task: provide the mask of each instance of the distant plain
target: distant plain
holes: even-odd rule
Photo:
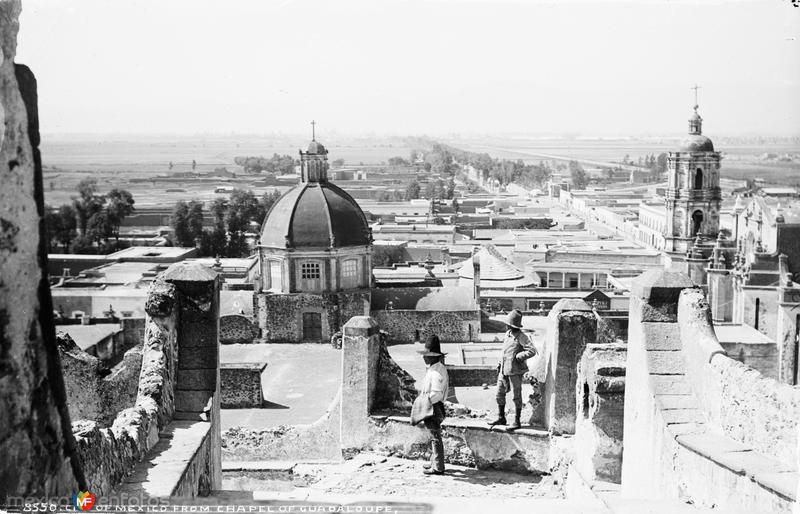
[[[305,137],[284,135],[264,136],[226,135],[171,136],[91,135],[44,135],[41,146],[43,160],[46,202],[51,206],[69,202],[79,181],[86,177],[96,178],[100,193],[118,187],[130,190],[139,205],[171,206],[179,199],[212,200],[217,186],[247,186],[247,179],[252,179],[250,187],[257,195],[276,187],[254,185],[259,176],[253,174],[242,183],[243,170],[233,162],[236,156],[270,156],[274,153],[295,155],[309,142]],[[453,136],[438,139],[458,148],[510,159],[522,159],[528,162],[575,159],[612,163],[621,162],[626,155],[632,163],[645,156],[675,150],[681,138],[613,139],[552,139],[512,136]],[[716,149],[723,152],[722,177],[741,180],[759,177],[774,185],[800,185],[800,141],[786,139],[775,141],[754,139],[745,141],[720,138],[715,140]],[[395,156],[408,157],[412,149],[410,139],[403,137],[366,136],[360,137],[330,135],[319,139],[329,148],[329,160],[344,159],[346,166],[378,165]],[[196,163],[196,173],[206,174],[222,167],[238,175],[235,181],[219,177],[177,182],[153,180],[158,176],[191,171],[193,159]],[[767,161],[761,157],[768,153],[794,156],[794,162]]]

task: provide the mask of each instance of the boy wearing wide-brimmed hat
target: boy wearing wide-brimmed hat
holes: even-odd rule
[[[514,422],[507,428],[514,429],[521,427],[520,418],[523,403],[521,389],[523,376],[528,370],[526,360],[536,355],[536,351],[527,335],[522,332],[522,313],[514,308],[503,321],[509,329],[505,335],[500,361],[498,365],[498,374],[496,399],[498,407],[498,418],[492,421],[490,425],[507,425],[505,414],[506,395],[510,389],[513,393],[513,399],[516,411]]]
[[[434,415],[424,420],[424,424],[431,434],[431,458],[430,465],[425,467],[423,474],[444,474],[444,451],[441,430],[441,424],[445,417],[444,401],[447,395],[449,386],[449,377],[443,361],[445,353],[441,352],[439,337],[431,334],[426,340],[424,350],[418,351],[423,357],[427,368],[420,394],[427,394],[433,407]]]

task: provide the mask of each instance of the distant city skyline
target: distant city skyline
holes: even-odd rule
[[[444,0],[237,1],[222,4],[205,0],[74,1],[24,0],[16,62],[29,65],[38,78],[40,115],[43,133],[228,134],[310,134],[310,120],[317,119],[319,135],[390,135],[501,134],[626,136],[685,134],[694,99],[693,84],[699,84],[699,101],[705,134],[721,136],[800,136],[800,11],[785,0],[711,2],[662,0],[579,2]]]

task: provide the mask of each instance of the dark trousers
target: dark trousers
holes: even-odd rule
[[[444,452],[441,428],[441,424],[445,417],[445,408],[442,402],[433,403],[434,416],[424,420],[424,424],[431,434],[431,468],[438,471],[444,471]]]
[[[504,375],[501,371],[498,377],[496,399],[498,405],[503,407],[506,403],[506,396],[510,389],[513,393],[513,400],[515,405],[522,403],[522,395],[521,391],[522,387],[522,375]]]

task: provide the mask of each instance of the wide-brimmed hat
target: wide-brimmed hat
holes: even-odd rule
[[[435,335],[432,335],[427,338],[425,342],[425,346],[424,350],[420,350],[416,351],[424,356],[442,356],[447,354],[441,351],[439,337]]]
[[[522,329],[522,321],[523,315],[519,310],[515,309],[510,312],[507,315],[503,320],[506,325],[513,328]]]

